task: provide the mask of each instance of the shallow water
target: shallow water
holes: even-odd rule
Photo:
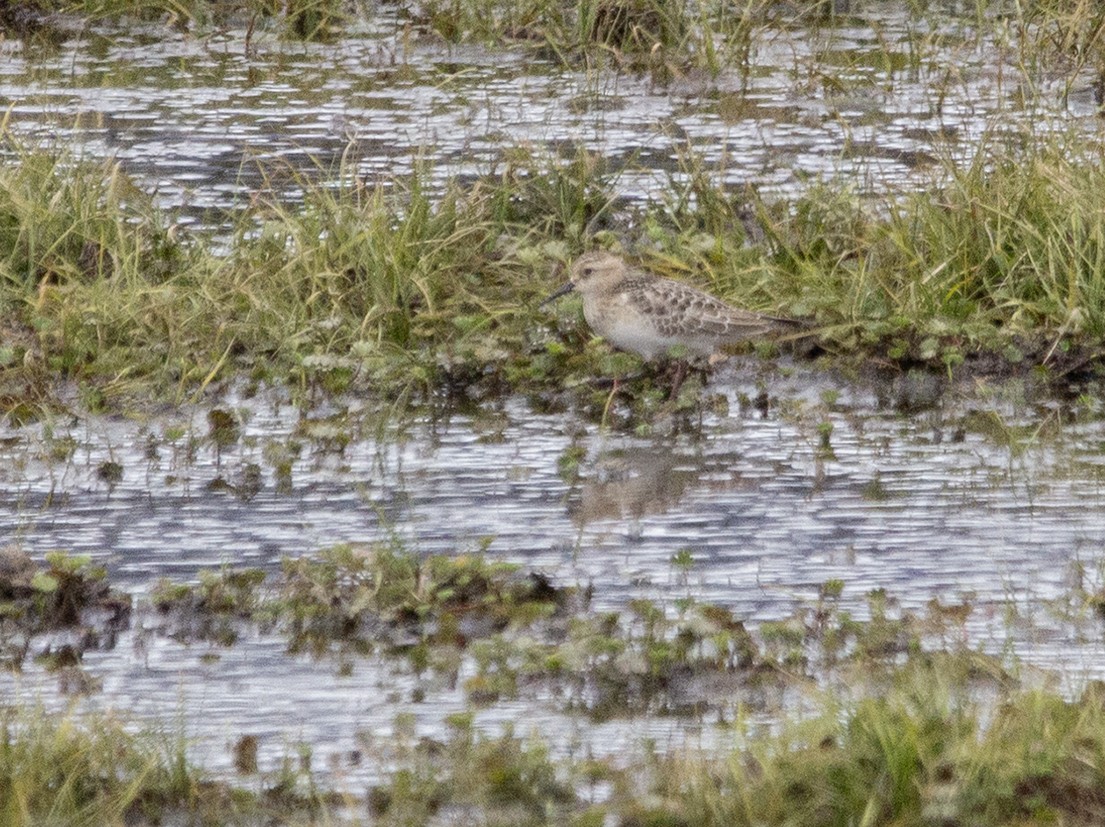
[[[618,608],[634,597],[693,596],[730,607],[750,625],[788,616],[831,578],[844,581],[843,605],[862,617],[868,590],[882,587],[907,610],[968,599],[974,608],[964,630],[970,644],[1057,671],[1067,688],[1105,675],[1101,630],[1091,618],[1063,616],[1061,601],[1081,576],[1089,587],[1103,582],[1105,419],[1099,402],[1066,402],[1018,383],[929,392],[905,380],[869,381],[830,376],[807,364],[738,363],[720,369],[711,388],[725,396],[730,411],[650,439],[604,430],[571,414],[538,415],[516,398],[473,415],[455,413],[384,426],[354,399],[303,415],[276,394],[218,402],[242,421],[240,438],[219,449],[209,437],[208,408],[169,410],[143,419],[75,418],[0,432],[0,545],[16,543],[37,558],[56,547],[104,561],[115,585],[142,595],[163,575],[179,580],[219,564],[264,567],[344,541],[366,543],[396,535],[417,552],[457,553],[489,545],[489,555],[545,572],[558,584],[594,584],[596,607]],[[263,177],[276,161],[311,175],[330,169],[351,144],[359,176],[374,182],[425,164],[436,181],[488,172],[513,147],[553,154],[585,147],[622,169],[617,190],[637,204],[672,197],[682,148],[691,145],[730,187],[755,182],[766,192],[789,197],[819,178],[841,176],[871,191],[906,192],[931,178],[935,154],[971,155],[986,130],[1100,128],[1087,80],[1061,100],[1050,78],[1020,75],[1015,55],[971,38],[969,21],[918,22],[885,11],[868,25],[761,31],[750,77],[689,75],[664,86],[640,74],[570,71],[520,50],[448,47],[428,38],[407,42],[384,3],[360,33],[329,46],[307,46],[261,37],[247,56],[240,30],[198,38],[157,29],[91,29],[53,53],[28,56],[17,42],[0,43],[0,101],[15,132],[52,140],[94,157],[113,157],[183,222],[208,230],[272,182],[282,196],[297,195],[292,176]],[[104,685],[81,702],[183,727],[206,767],[230,770],[229,746],[240,734],[258,734],[265,767],[307,743],[328,779],[355,785],[386,770],[396,713],[413,713],[418,735],[441,736],[443,717],[466,706],[461,691],[437,685],[423,703],[412,703],[413,679],[390,663],[365,660],[342,678],[332,664],[285,656],[282,641],[258,635],[228,649],[176,642],[152,633],[141,613],[113,650],[86,653],[83,666]],[[510,720],[539,729],[562,751],[579,742],[613,753],[653,736],[661,745],[696,738],[695,724],[658,719],[590,725],[558,713],[555,704],[526,699],[494,705],[477,716],[488,729]],[[56,678],[30,663],[23,675],[0,675],[0,692],[61,706]],[[584,450],[577,476],[562,473],[557,460],[576,446]],[[911,55],[910,30],[932,34],[922,55]],[[768,412],[743,404],[767,383]],[[695,561],[687,571],[671,562],[685,548]],[[823,424],[833,425],[828,448],[820,441]],[[1022,95],[1026,83],[1047,94]],[[289,478],[276,469],[291,457]]]
[[[839,176],[861,188],[882,192],[915,187],[931,179],[936,155],[972,157],[982,136],[1031,129],[1099,129],[1089,73],[1069,85],[1047,75],[1026,76],[1015,48],[980,40],[973,18],[933,17],[917,20],[883,2],[866,23],[858,17],[839,27],[765,27],[754,34],[749,72],[732,67],[714,76],[694,69],[663,85],[640,73],[568,70],[525,49],[449,46],[430,36],[412,36],[389,4],[380,4],[357,32],[332,45],[303,45],[258,33],[247,54],[244,29],[194,36],[161,29],[88,27],[55,52],[24,51],[16,40],[0,44],[0,103],[14,131],[61,144],[93,157],[113,157],[183,223],[209,227],[220,211],[237,208],[271,187],[293,200],[298,194],[296,179],[281,168],[312,177],[332,171],[348,147],[360,177],[371,184],[424,166],[433,182],[490,173],[510,149],[564,155],[584,146],[620,172],[615,190],[634,203],[671,198],[688,176],[679,161],[689,147],[726,187],[756,183],[765,195],[793,196],[814,181]]]
[[[843,608],[864,617],[868,591],[881,587],[905,609],[919,611],[932,599],[974,607],[964,627],[968,645],[1057,672],[1069,690],[1105,676],[1101,629],[1091,617],[1063,617],[1057,610],[1081,571],[1088,586],[1100,580],[1105,533],[1102,510],[1105,419],[1096,402],[1059,403],[1021,384],[948,389],[924,410],[905,414],[898,403],[913,396],[902,381],[845,381],[804,364],[723,366],[711,388],[728,399],[730,414],[710,416],[681,434],[642,438],[584,425],[573,414],[535,415],[518,399],[481,413],[415,421],[370,437],[377,425],[352,402],[343,419],[354,439],[339,452],[329,437],[313,440],[297,411],[276,397],[223,400],[245,422],[239,440],[220,449],[210,440],[206,409],[170,412],[141,423],[120,419],[90,419],[0,432],[0,532],[36,556],[56,547],[90,555],[108,565],[113,583],[142,595],[161,575],[186,580],[202,568],[225,564],[276,567],[281,557],[307,554],[341,541],[386,541],[395,533],[419,553],[471,551],[492,537],[487,554],[547,573],[558,584],[593,584],[596,608],[622,608],[634,596],[671,602],[684,594],[727,606],[751,626],[813,604],[822,582],[844,581]],[[420,704],[410,702],[415,680],[388,661],[356,660],[352,676],[339,677],[335,663],[285,655],[281,640],[257,635],[226,649],[202,644],[184,645],[155,634],[143,615],[112,651],[87,653],[83,667],[104,683],[85,703],[183,724],[209,767],[229,769],[229,746],[240,734],[257,734],[271,767],[303,741],[322,763],[348,784],[378,777],[397,712],[413,712],[419,734],[441,736],[444,715],[464,708],[463,691],[438,683]],[[583,741],[614,752],[648,734],[661,743],[681,744],[690,723],[661,719],[614,722],[595,728],[557,712],[557,703],[530,698],[493,705],[477,718],[488,727],[508,719],[539,728],[560,748]],[[24,697],[54,697],[56,680],[32,664],[21,677],[2,677],[0,684]],[[572,445],[584,449],[577,476],[561,476],[557,459]],[[122,480],[109,484],[97,471],[109,459],[122,467]],[[237,494],[213,483],[250,477],[255,486]],[[740,408],[767,383],[770,406]],[[290,478],[277,475],[276,458],[295,452]],[[688,570],[673,565],[672,555],[686,548],[694,557]],[[832,423],[831,454],[819,441],[822,424]],[[67,459],[43,459],[59,443],[73,450]]]

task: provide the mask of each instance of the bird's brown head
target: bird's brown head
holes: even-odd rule
[[[628,270],[627,266],[621,258],[605,250],[594,250],[581,255],[572,266],[570,273],[571,283],[582,293],[601,291],[624,279]]]
[[[622,258],[603,250],[595,250],[583,254],[574,262],[570,270],[569,280],[543,301],[542,306],[567,293],[576,290],[585,295],[603,291],[616,284],[624,278],[628,269]]]

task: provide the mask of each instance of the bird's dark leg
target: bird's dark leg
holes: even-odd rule
[[[669,373],[671,377],[671,387],[667,398],[671,400],[676,399],[680,390],[688,375],[693,371],[698,375],[701,386],[706,387],[710,374],[710,365],[697,360],[693,363],[688,359],[677,359],[669,365]]]
[[[688,364],[686,360],[682,359],[677,359],[674,364],[674,372],[671,389],[669,393],[669,399],[676,399],[679,391],[686,377],[688,370]]]

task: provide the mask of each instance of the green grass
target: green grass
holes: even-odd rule
[[[1105,330],[1105,218],[1092,202],[1103,183],[1101,148],[1070,135],[1023,149],[1004,147],[988,139],[968,163],[947,163],[949,182],[939,190],[913,194],[887,204],[887,216],[874,217],[858,200],[838,191],[821,191],[797,205],[797,220],[787,218],[773,226],[776,283],[788,283],[802,295],[796,300],[830,324],[833,344],[846,347],[881,346],[894,361],[957,365],[970,351],[1020,348],[1031,362],[1046,363],[1071,346],[1098,347]]]
[[[148,806],[194,806],[200,797],[200,780],[183,758],[182,743],[153,734],[134,735],[111,716],[94,716],[86,721],[69,714],[48,712],[42,708],[6,709],[0,712],[0,822],[4,827],[30,824],[49,825],[99,825],[122,824],[127,814],[141,814]]]
[[[622,824],[728,825],[970,824],[1095,824],[1105,816],[1105,701],[1092,688],[1072,702],[1046,690],[1019,689],[980,676],[968,655],[916,655],[855,685],[849,695],[826,696],[807,714],[788,713],[769,731],[741,719],[732,724],[736,746],[653,754],[641,748],[615,758],[551,757],[548,744],[536,736],[478,734],[468,714],[453,716],[450,735],[443,743],[414,738],[411,725],[399,720],[389,780],[357,796],[343,798],[334,812],[326,799],[292,799],[278,786],[264,798],[207,779],[184,759],[181,741],[150,731],[136,734],[109,716],[52,715],[34,707],[0,714],[0,825],[115,825],[184,817],[201,824],[299,824],[336,822],[358,824],[425,825],[458,808],[488,824],[602,824],[605,817]],[[594,787],[606,790],[591,801]]]
[[[185,400],[229,378],[289,386],[305,399],[355,389],[398,407],[448,396],[479,400],[519,391],[545,406],[558,399],[632,427],[649,419],[664,394],[645,379],[617,400],[588,383],[593,377],[625,375],[637,362],[592,339],[572,301],[538,310],[538,302],[562,277],[553,271],[596,240],[617,247],[617,230],[632,220],[645,231],[635,256],[659,272],[700,284],[742,306],[809,320],[813,339],[839,359],[866,359],[952,371],[980,356],[1003,371],[1042,365],[1058,374],[1089,362],[1105,340],[1105,219],[1098,198],[1105,185],[1101,147],[1073,134],[1025,142],[987,138],[967,162],[945,161],[946,183],[935,189],[895,198],[861,197],[842,184],[822,183],[793,203],[765,203],[752,191],[742,197],[715,186],[710,172],[688,152],[673,197],[634,216],[618,203],[615,175],[589,154],[559,160],[518,151],[484,178],[429,194],[427,170],[369,187],[356,179],[348,157],[327,185],[302,177],[302,204],[258,200],[239,213],[229,252],[216,254],[205,236],[186,237],[115,164],[93,163],[7,140],[18,161],[0,168],[0,403],[20,421],[49,403],[58,381],[75,381],[90,409],[136,404],[156,393]],[[755,224],[762,239],[749,244],[746,228]]]
[[[199,825],[332,824],[327,807],[340,807],[341,797],[320,795],[306,770],[287,768],[264,775],[248,789],[212,779],[187,758],[185,737],[155,722],[140,726],[130,724],[111,712],[50,711],[40,706],[5,706],[0,709],[0,827],[105,827],[183,823]]]
[[[657,822],[710,825],[794,824],[817,825],[868,824],[1095,824],[1105,811],[1102,726],[1105,709],[1098,694],[1091,692],[1072,703],[1046,691],[996,690],[980,702],[977,683],[961,659],[913,658],[887,675],[879,693],[844,702],[828,701],[821,716],[785,722],[777,734],[753,736],[727,758],[694,754],[660,762],[653,790],[661,802],[644,810]]]

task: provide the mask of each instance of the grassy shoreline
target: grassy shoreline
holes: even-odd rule
[[[586,247],[599,244],[623,251],[664,274],[692,281],[742,306],[809,320],[814,357],[833,364],[933,369],[953,375],[1035,373],[1070,382],[1094,376],[1105,342],[1105,216],[1098,206],[1105,188],[1102,147],[1068,134],[1018,148],[994,140],[963,165],[948,163],[941,189],[874,202],[837,185],[821,185],[794,203],[764,203],[753,192],[739,201],[701,174],[692,180],[693,204],[655,205],[639,214],[620,213],[612,182],[586,153],[563,161],[521,155],[484,180],[450,183],[438,198],[426,193],[421,173],[370,188],[355,178],[350,158],[331,186],[305,182],[302,205],[259,200],[238,214],[225,253],[203,235],[187,236],[117,164],[77,161],[64,151],[23,146],[7,135],[9,162],[0,170],[0,407],[20,421],[57,402],[58,383],[71,383],[89,409],[121,408],[144,398],[192,399],[229,378],[291,387],[302,399],[356,388],[392,405],[450,395],[475,401],[518,392],[545,404],[605,405],[606,393],[588,386],[592,378],[624,375],[639,363],[592,338],[573,303],[538,310],[539,300],[563,277],[556,271]],[[661,395],[648,377],[631,390],[628,404],[645,420]],[[700,387],[693,382],[683,402],[693,407]],[[756,242],[745,231],[748,211],[754,215]]]

